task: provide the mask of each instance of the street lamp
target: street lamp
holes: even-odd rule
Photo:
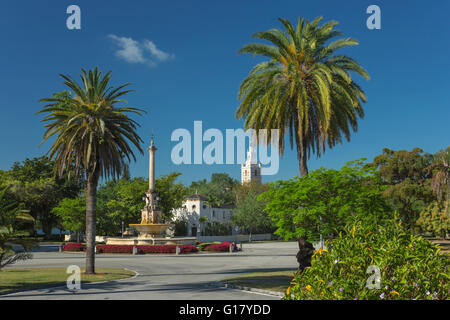
[[[124,224],[123,220],[121,224],[122,226],[122,239],[124,236]]]

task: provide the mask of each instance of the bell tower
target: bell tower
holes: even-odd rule
[[[256,154],[256,150],[250,142],[250,144],[249,149],[247,153],[247,158],[245,162],[241,166],[241,182],[242,184],[255,181],[261,182],[261,167],[257,160]]]

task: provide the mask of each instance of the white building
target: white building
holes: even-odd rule
[[[185,219],[188,224],[188,233],[186,236],[196,237],[198,233],[203,231],[206,223],[200,223],[199,220],[202,217],[206,217],[208,222],[217,221],[223,223],[229,223],[232,215],[232,206],[210,207],[207,203],[207,198],[198,194],[193,194],[195,195],[188,196],[184,202],[182,208],[176,209],[174,211],[174,220]]]
[[[255,181],[261,182],[261,165],[257,162],[256,151],[252,146],[250,143],[249,151],[248,149],[246,162],[241,165],[241,182],[242,184],[250,182]]]
[[[174,215],[174,220],[182,219],[187,221],[188,234],[186,236],[196,237],[198,233],[203,233],[206,223],[216,221],[227,224],[229,224],[234,209],[232,206],[226,205],[218,207],[210,207],[207,203],[207,197],[198,194],[194,194],[187,197],[183,203],[182,208],[176,209],[173,211]],[[256,160],[256,151],[250,143],[249,151],[248,149],[246,162],[241,165],[241,182],[242,184],[255,181],[261,182],[261,165]],[[207,217],[207,222],[205,223],[200,223],[200,217]],[[232,233],[233,235],[239,233],[239,230],[233,228]]]

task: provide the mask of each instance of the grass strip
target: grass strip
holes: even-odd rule
[[[57,286],[66,284],[67,278],[71,275],[66,273],[66,268],[47,268],[43,269],[33,268],[12,268],[10,269],[4,269],[0,271],[0,294],[4,294],[14,292],[36,288],[49,287]],[[96,274],[90,275],[84,274],[84,269],[81,269],[81,284],[86,283],[98,282],[116,280],[134,276],[134,272],[122,269],[104,268],[96,269]]]

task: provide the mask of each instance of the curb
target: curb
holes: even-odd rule
[[[214,282],[209,284],[211,286],[216,287],[220,287],[224,288],[241,290],[264,294],[274,296],[280,297],[280,298],[284,297],[284,294],[280,292],[267,290],[249,287],[236,285],[222,282]]]

